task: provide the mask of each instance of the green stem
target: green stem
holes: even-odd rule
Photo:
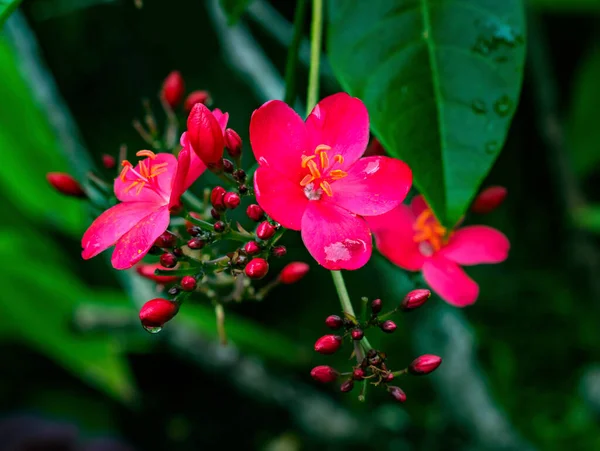
[[[311,38],[311,51],[307,101],[307,116],[317,103],[319,94],[319,68],[320,62],[322,41],[323,9],[323,0],[313,0],[312,7]]]
[[[287,58],[285,73],[285,83],[286,87],[284,101],[291,106],[296,98],[296,75],[298,63],[298,54],[301,41],[306,9],[306,0],[298,0],[294,15],[294,32]]]
[[[198,212],[203,212],[205,208],[205,207],[201,200],[194,196],[189,190],[182,194],[181,199],[182,200],[184,204],[188,205],[191,209],[195,210]]]
[[[341,271],[331,271],[332,278],[337,292],[343,312],[347,315],[351,315],[353,318],[357,318],[353,308]]]

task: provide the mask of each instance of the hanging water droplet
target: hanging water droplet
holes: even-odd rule
[[[485,152],[489,154],[493,154],[497,151],[499,146],[498,145],[497,141],[490,141],[486,143]]]
[[[473,51],[482,55],[486,55],[489,54],[490,50],[489,44],[486,39],[480,36],[477,40],[472,49]]]
[[[147,326],[143,325],[143,328],[148,332],[152,334],[156,334],[160,332],[163,328],[159,326]]]
[[[500,116],[504,117],[509,114],[512,108],[512,100],[506,95],[504,95],[495,102],[494,107],[495,112]]]
[[[473,111],[477,114],[484,114],[487,112],[487,108],[484,102],[485,101],[483,101],[479,99],[476,99],[472,101],[472,106],[471,104]]]

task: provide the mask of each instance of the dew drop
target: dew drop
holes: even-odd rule
[[[510,112],[512,108],[513,104],[511,99],[506,95],[505,95],[496,100],[494,105],[494,109],[497,114],[502,117],[507,116]]]
[[[485,101],[483,101],[479,99],[475,99],[477,100],[473,100],[471,105],[473,110],[476,114],[484,114],[487,112],[487,108],[484,102]]]
[[[488,143],[487,141],[485,148],[485,152],[488,154],[493,154],[497,151],[499,146],[498,145],[497,141],[489,141]]]
[[[144,329],[151,334],[156,334],[160,332],[163,328],[159,326],[143,326]]]

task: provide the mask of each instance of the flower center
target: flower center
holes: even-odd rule
[[[336,165],[341,165],[344,160],[341,154],[336,154],[333,158],[332,164],[327,153],[332,147],[320,143],[315,149],[314,154],[309,156],[303,154],[301,164],[302,168],[308,170],[308,172],[301,181],[300,184],[304,189],[304,193],[309,200],[319,200],[324,193],[331,197],[333,193],[330,182],[346,177],[348,173],[340,169],[334,169]]]
[[[434,252],[440,250],[443,245],[447,242],[448,234],[448,230],[439,223],[432,210],[427,207],[417,218],[413,227],[415,234],[413,238],[415,242],[420,243],[420,249],[423,254],[430,255]]]
[[[139,162],[139,172],[135,170],[133,164],[126,160],[122,161],[123,168],[119,176],[123,182],[130,181],[131,183],[125,190],[126,193],[135,188],[135,195],[139,195],[144,187],[146,187],[158,192],[162,195],[155,179],[160,174],[167,172],[168,163],[161,163],[157,164],[152,161],[156,159],[156,154],[149,150],[140,150],[135,155],[139,157],[149,157]]]

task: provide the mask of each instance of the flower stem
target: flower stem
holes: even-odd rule
[[[311,51],[307,101],[307,116],[317,103],[319,94],[319,69],[321,53],[323,24],[323,0],[313,0],[312,7],[311,38]]]
[[[287,58],[285,73],[285,84],[286,88],[285,93],[284,102],[292,106],[296,98],[296,75],[298,63],[298,53],[301,41],[306,9],[307,0],[299,0],[296,5],[294,16],[294,32]]]

